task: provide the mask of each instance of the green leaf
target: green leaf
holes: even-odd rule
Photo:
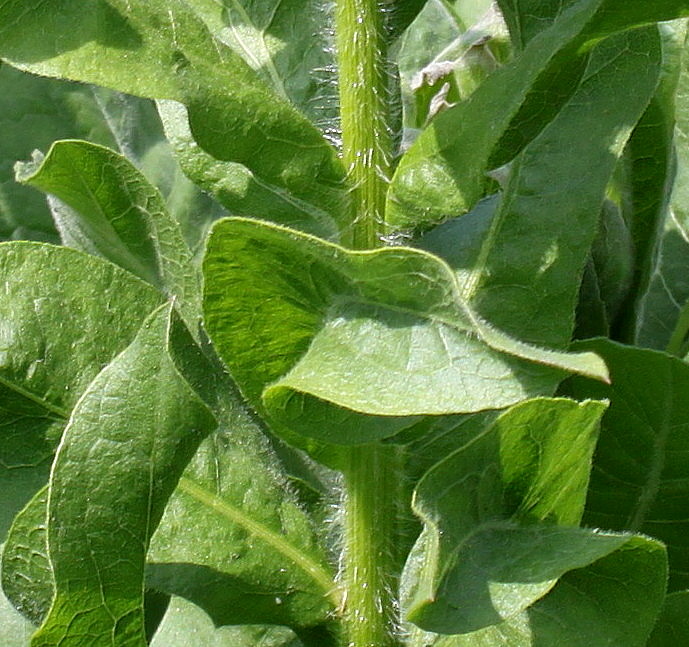
[[[461,298],[455,276],[443,261],[424,252],[399,247],[357,253],[291,230],[244,219],[226,219],[214,226],[204,263],[205,287],[204,306],[207,329],[218,351],[248,400],[266,415],[305,436],[336,444],[357,444],[392,435],[415,420],[409,416],[468,412],[501,407],[551,388],[554,370],[581,371],[605,380],[605,369],[593,355],[572,356],[527,346],[506,337],[474,316]]]
[[[54,462],[50,485],[48,528],[48,543],[56,590],[50,612],[32,641],[34,647],[87,638],[94,643],[104,640],[113,645],[145,645],[142,582],[147,545],[183,469],[193,455],[201,439],[216,425],[215,419],[178,372],[166,349],[171,312],[168,305],[152,314],[132,344],[97,376],[75,407]]]
[[[200,278],[192,263],[191,253],[182,237],[178,224],[168,213],[162,196],[128,160],[107,148],[81,141],[61,141],[54,144],[45,158],[39,157],[32,163],[18,166],[17,174],[20,181],[54,196],[70,208],[55,208],[56,223],[64,244],[105,258],[131,272],[161,290],[168,299],[175,299],[190,329],[195,330],[200,313]]]
[[[403,606],[407,619],[426,630],[447,633],[464,633],[490,626],[519,613],[548,592],[560,576],[570,570],[584,567],[623,546],[630,538],[623,536],[598,534],[575,527],[583,512],[590,465],[604,403],[541,399],[518,404],[499,417],[490,428],[429,471],[416,487],[413,508],[426,526],[408,560],[403,577]],[[564,456],[561,450],[563,446],[570,448]]]
[[[682,25],[668,35],[667,40],[674,36],[675,41],[668,44],[668,70],[638,134],[630,143],[634,174],[632,187],[634,196],[633,231],[640,262],[636,276],[637,299],[626,326],[629,330],[628,339],[635,344],[662,350],[670,344],[683,307],[689,298],[689,287],[683,267],[689,248],[687,241],[689,229],[689,213],[686,208],[687,190],[689,183],[689,156],[687,145],[689,134],[689,103],[686,98],[689,87],[689,60],[686,54],[685,40],[686,26]]]
[[[579,0],[561,0],[555,3],[544,0],[497,0],[504,19],[508,26],[513,44],[521,51],[537,34],[546,29],[554,22],[568,9]]]
[[[689,638],[689,591],[681,591],[667,596],[659,619],[648,642],[646,647],[675,647]]]
[[[586,61],[580,57],[585,45],[590,47],[604,23],[610,33],[637,26],[646,22],[634,14],[628,17],[616,15],[615,21],[598,20],[615,0],[583,0],[563,13],[553,25],[536,36],[513,62],[495,73],[466,101],[440,114],[424,132],[402,159],[393,179],[388,200],[388,222],[394,227],[402,229],[426,228],[445,219],[468,211],[483,194],[486,182],[485,172],[509,161],[519,150],[519,145],[503,143],[503,137],[527,127],[532,139],[551,120],[577,87],[576,78],[569,73]],[[655,86],[655,63],[649,64],[648,53],[640,46],[640,54],[628,56],[628,62],[644,63],[644,69],[626,70],[624,65],[614,75],[610,69],[602,82],[622,84],[627,92],[632,83],[638,90],[639,102],[624,105],[618,101],[614,118],[600,119],[600,112],[595,112],[594,125],[620,136],[620,124],[632,126],[647,103],[648,84]],[[687,3],[665,2],[652,4],[648,12],[657,14],[652,20],[662,20],[689,14]],[[598,135],[580,139],[591,147],[605,143],[610,146],[610,134],[601,142]],[[582,152],[580,157],[574,154],[566,156],[567,160],[592,160]],[[574,176],[571,168],[559,181],[563,182]],[[630,36],[631,42],[643,42],[644,35]],[[578,132],[586,132],[589,126],[580,126]]]
[[[530,342],[557,347],[567,343],[571,334],[580,277],[598,227],[599,215],[608,182],[626,140],[655,88],[660,58],[659,39],[654,27],[605,40],[593,53],[581,84],[571,99],[558,115],[512,164],[508,182],[490,229],[483,240],[471,277],[463,287],[463,294],[481,316],[508,333]],[[634,86],[634,102],[619,102],[620,93],[629,91]],[[576,136],[587,131],[587,137]]]
[[[28,158],[35,148],[46,149],[55,139],[71,137],[86,138],[107,145],[116,145],[93,99],[90,89],[76,84],[56,81],[25,74],[3,64],[0,68],[0,238],[5,239],[36,239],[54,242],[59,242],[45,200],[37,193],[15,183],[12,167],[16,160]]]
[[[47,614],[53,599],[54,591],[52,569],[48,557],[47,534],[47,520],[48,490],[47,486],[37,492],[31,501],[15,518],[2,554],[2,589],[13,606],[35,625],[39,625]]]
[[[0,275],[5,287],[0,293],[0,319],[3,323],[0,333],[0,409],[3,414],[0,448],[0,536],[3,540],[13,517],[46,481],[53,452],[74,405],[99,371],[129,344],[148,314],[160,304],[161,300],[157,292],[130,274],[110,264],[75,251],[42,244],[13,242],[0,245]]]
[[[337,240],[339,236],[337,223],[331,214],[345,209],[348,199],[344,192],[334,191],[326,204],[318,205],[297,198],[284,188],[267,182],[240,163],[217,160],[197,145],[189,125],[187,110],[182,104],[171,101],[159,101],[158,106],[167,137],[173,148],[178,161],[187,176],[212,195],[223,205],[235,215],[265,219],[305,231],[327,239]]]
[[[179,101],[187,106],[191,128],[197,141],[205,151],[220,160],[244,164],[257,178],[286,190],[297,198],[327,209],[333,194],[341,194],[344,170],[334,150],[315,127],[288,102],[276,94],[238,54],[213,36],[192,6],[182,0],[167,1],[95,0],[84,12],[82,3],[74,0],[47,7],[38,0],[20,6],[5,0],[0,5],[0,56],[15,66],[35,73],[89,82],[142,96]],[[58,39],[45,34],[61,34]]]
[[[527,610],[500,624],[467,634],[450,636],[438,636],[414,631],[408,647],[548,647],[555,645],[566,647],[587,647],[593,645],[621,645],[632,647],[644,647],[663,600],[666,559],[664,548],[660,543],[644,537],[632,537],[622,548],[584,568],[574,570],[564,574],[550,593]]]
[[[685,395],[689,386],[689,366],[680,360],[659,352],[630,347],[600,339],[576,343],[575,348],[595,351],[604,358],[611,371],[612,384],[604,387],[590,381],[573,378],[566,383],[565,391],[577,397],[606,398],[610,400],[610,409],[603,418],[600,442],[595,456],[585,522],[591,526],[645,533],[667,543],[670,562],[670,591],[686,588],[689,584],[689,543],[687,534],[689,473],[683,457],[689,407]]]
[[[173,598],[169,609],[151,644],[151,647],[188,647],[192,635],[194,647],[257,647],[302,647],[302,644],[289,629],[280,627],[243,626],[216,628],[202,610],[181,598]]]
[[[152,540],[147,567],[147,584],[155,589],[182,596],[203,608],[217,626],[236,624],[268,624],[308,627],[325,622],[333,608],[339,604],[339,594],[325,554],[310,521],[290,491],[278,463],[270,457],[266,440],[256,436],[255,429],[246,423],[211,435],[202,445],[187,469],[168,505],[160,525]]]

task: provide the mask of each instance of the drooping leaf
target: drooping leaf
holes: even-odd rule
[[[642,536],[629,538],[622,549],[614,552],[587,567],[566,572],[551,591],[527,610],[498,625],[464,635],[440,636],[413,630],[410,645],[429,647],[549,647],[556,644],[565,647],[588,647],[592,645],[623,645],[631,647],[645,647],[647,637],[652,627],[663,599],[663,581],[667,565],[664,547],[658,542]]]
[[[611,406],[603,419],[601,435],[594,462],[585,518],[587,524],[595,527],[642,532],[667,543],[670,562],[670,590],[678,590],[689,586],[689,542],[687,536],[687,520],[689,516],[689,472],[683,459],[689,418],[688,404],[685,395],[689,386],[689,366],[682,361],[660,352],[630,347],[601,339],[576,343],[575,348],[594,350],[604,358],[611,372],[612,384],[603,388],[590,381],[573,378],[567,381],[565,391],[576,397],[609,398]]]
[[[429,471],[416,488],[413,507],[426,526],[409,557],[403,577],[403,605],[407,619],[424,629],[444,633],[467,633],[501,622],[522,611],[548,592],[566,571],[584,567],[623,546],[629,537],[597,534],[575,527],[583,512],[591,460],[604,403],[596,402],[578,403],[566,400],[536,399],[512,407],[487,430]],[[562,446],[570,448],[563,457]]]
[[[595,49],[580,86],[558,115],[512,164],[509,179],[490,229],[483,240],[469,280],[463,287],[463,293],[480,315],[506,332],[533,343],[557,347],[567,343],[571,335],[580,277],[596,233],[607,184],[626,140],[655,88],[660,60],[660,46],[656,28],[648,28],[608,39]],[[634,102],[619,102],[619,95],[635,86]],[[576,136],[587,131],[587,137]]]
[[[315,205],[307,201],[298,199],[283,188],[263,180],[242,164],[215,159],[196,144],[188,122],[187,110],[182,104],[171,101],[159,101],[158,105],[166,134],[185,173],[201,187],[211,194],[234,215],[257,217],[289,226],[329,239],[337,240],[339,236],[336,220],[330,214],[338,211],[348,198],[338,193],[333,193],[332,200],[324,210],[324,205]]]
[[[35,162],[18,166],[18,179],[58,198],[68,209],[56,207],[54,213],[63,244],[107,259],[133,273],[162,291],[168,299],[174,298],[191,330],[195,330],[200,311],[200,282],[198,273],[192,262],[192,255],[182,236],[178,225],[168,213],[162,196],[128,160],[107,148],[81,141],[61,141],[54,144],[44,159],[41,155]]]
[[[76,406],[60,446],[51,473],[48,522],[49,556],[55,582],[55,595],[49,614],[31,642],[33,647],[86,638],[96,643],[105,640],[113,645],[145,645],[143,598],[144,563],[148,542],[163,513],[164,507],[182,472],[204,436],[217,424],[214,417],[178,372],[166,350],[171,311],[168,305],[154,312],[132,344],[95,378]]]
[[[327,210],[335,195],[343,197],[344,170],[334,150],[317,129],[287,101],[281,97],[232,49],[211,34],[193,6],[182,0],[167,1],[95,0],[84,12],[82,2],[72,1],[46,6],[36,0],[35,4],[0,3],[0,56],[15,66],[35,73],[89,82],[141,96],[179,101],[187,106],[192,133],[203,149],[217,159],[243,164],[260,180],[279,186],[298,198]],[[45,34],[61,34],[60,39],[50,38]]]
[[[409,416],[469,412],[502,407],[551,388],[553,376],[561,371],[581,371],[605,379],[605,369],[593,355],[572,356],[531,347],[512,340],[475,317],[462,300],[455,277],[443,260],[423,252],[402,247],[356,252],[280,227],[242,219],[227,219],[214,226],[204,263],[205,287],[204,306],[207,329],[218,351],[249,401],[275,421],[308,437],[335,444],[358,444],[390,436],[415,420]]]

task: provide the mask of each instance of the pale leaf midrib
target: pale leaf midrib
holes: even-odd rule
[[[241,510],[186,477],[181,477],[178,486],[181,490],[212,510],[234,523],[242,527],[253,536],[270,546],[309,576],[322,590],[325,596],[335,608],[339,608],[342,602],[339,589],[330,574],[320,565],[279,534],[252,518]]]

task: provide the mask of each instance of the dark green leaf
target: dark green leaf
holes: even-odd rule
[[[659,619],[648,642],[647,647],[675,647],[684,643],[689,637],[689,591],[682,591],[667,596]]]
[[[575,348],[593,350],[604,358],[611,371],[612,385],[602,387],[591,381],[573,378],[567,382],[565,391],[577,397],[608,398],[611,406],[603,419],[600,441],[595,457],[585,522],[594,527],[642,532],[667,543],[670,562],[670,590],[678,590],[689,586],[689,536],[688,532],[689,506],[689,471],[683,458],[689,421],[689,403],[685,395],[689,388],[689,366],[680,360],[659,352],[623,346],[603,339],[576,343]]]

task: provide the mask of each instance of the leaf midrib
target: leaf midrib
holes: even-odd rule
[[[282,536],[249,516],[239,509],[183,475],[178,484],[179,489],[199,502],[230,521],[242,527],[253,536],[270,546],[290,561],[312,579],[323,592],[325,596],[336,609],[341,607],[342,603],[341,592],[328,571]]]

